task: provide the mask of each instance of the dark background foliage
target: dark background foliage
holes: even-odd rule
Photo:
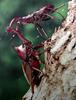
[[[66,17],[67,11],[67,0],[0,0],[0,100],[21,100],[21,98],[25,93],[28,89],[29,87],[24,77],[21,66],[21,61],[18,57],[12,46],[15,45],[20,44],[20,43],[17,37],[15,39],[11,39],[11,35],[6,32],[6,28],[9,24],[13,17],[18,16],[24,16],[35,11],[44,5],[49,4],[47,3],[51,3],[53,4],[57,7],[62,4],[65,3],[66,3],[66,6],[59,10],[60,13]],[[30,24],[24,26],[22,26],[21,29],[24,34],[25,35],[27,39],[31,40],[34,43],[32,44],[37,44],[42,41],[43,41],[40,36],[35,42],[35,38],[38,35],[34,25]],[[61,23],[62,17],[56,13],[54,13],[54,14],[56,18],[54,21],[50,21],[52,20],[42,23],[42,24],[46,30],[48,34],[48,37],[50,37],[55,27],[56,27]]]

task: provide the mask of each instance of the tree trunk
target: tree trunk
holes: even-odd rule
[[[45,42],[44,47],[45,48],[46,48],[50,47],[50,51],[45,53],[46,73],[47,71],[48,77],[43,77],[41,82],[38,88],[35,88],[35,92],[33,96],[32,100],[76,100],[76,0],[71,0],[73,1],[69,1],[68,6],[68,14],[66,20],[62,23],[62,27],[59,27],[59,29],[55,31],[55,32],[50,39]],[[27,99],[25,100],[30,100],[31,96],[31,90],[30,90],[25,94],[27,95],[25,95]]]

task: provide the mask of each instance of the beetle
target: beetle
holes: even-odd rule
[[[40,70],[40,66],[42,62],[43,63],[39,58],[42,53],[39,52],[39,49],[44,47],[43,43],[40,44],[36,46],[33,46],[31,41],[27,40],[20,31],[19,29],[21,24],[25,25],[29,23],[30,25],[30,23],[35,24],[36,27],[41,36],[45,35],[47,38],[47,34],[46,33],[40,24],[42,21],[46,21],[50,19],[54,19],[55,18],[47,13],[51,13],[50,12],[52,13],[56,11],[58,9],[64,6],[64,5],[59,6],[61,7],[56,8],[51,4],[49,4],[41,8],[37,11],[29,15],[22,17],[17,17],[13,18],[8,27],[7,28],[7,32],[12,33],[13,33],[18,36],[18,37],[22,42],[22,44],[20,46],[14,47],[17,53],[20,58],[21,60],[22,58],[22,68],[25,76],[27,80],[31,87],[32,91],[32,95],[31,99],[32,99],[34,92],[34,87],[35,85],[38,86],[41,80],[43,75],[45,75],[45,73],[44,73]],[[48,52],[49,50],[49,49],[48,47],[45,51],[44,49],[44,52]],[[16,22],[16,28],[13,27],[13,26]],[[25,100],[25,97],[22,99]],[[63,17],[60,13],[59,14]]]
[[[31,41],[27,40],[23,35],[17,28],[15,29],[10,28],[10,29],[7,30],[11,33],[12,33],[16,34],[21,41],[22,43],[20,46],[14,47],[18,55],[22,60],[22,66],[23,72],[27,80],[27,81],[31,87],[32,91],[32,95],[31,100],[32,100],[32,99],[34,92],[34,88],[35,84],[37,87],[40,83],[43,76],[47,76],[47,74],[43,73],[40,69],[41,62],[42,64],[43,62],[39,59],[40,55],[44,52],[42,52],[40,54],[39,49],[43,47],[45,45],[43,43],[36,45],[38,46],[33,46]],[[46,50],[43,51],[45,52],[49,50],[49,49],[48,47]],[[26,97],[23,97],[22,100],[25,100]]]
[[[54,5],[50,4],[48,4],[44,6],[38,10],[34,12],[33,13],[23,17],[17,17],[13,18],[11,22],[10,23],[9,27],[13,27],[13,26],[16,22],[18,29],[19,27],[19,25],[22,24],[24,25],[29,24],[31,23],[35,25],[37,30],[42,37],[43,37],[43,35],[47,37],[48,37],[47,34],[40,24],[42,21],[46,21],[50,19],[52,19],[53,21],[54,17],[48,14],[51,13],[51,14],[55,12],[55,11],[63,17],[64,20],[64,16],[61,15],[63,14],[60,14],[57,10],[65,5],[63,4],[60,6],[56,8],[55,9]]]

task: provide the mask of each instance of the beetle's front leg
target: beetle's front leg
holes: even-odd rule
[[[15,17],[15,19],[14,17],[7,28],[7,32],[11,32],[11,30],[13,29],[15,22],[17,24],[16,27],[17,32],[19,29],[19,27],[21,23],[22,18],[20,17]]]

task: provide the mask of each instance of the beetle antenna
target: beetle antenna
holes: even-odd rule
[[[66,4],[63,4],[58,7],[53,10],[55,11],[59,9],[65,5]]]
[[[58,14],[62,16],[63,20],[65,19],[63,15],[57,11],[56,11]]]
[[[61,15],[63,19],[65,19],[63,15],[57,11],[59,9],[65,5],[66,4],[63,4],[53,10],[55,13],[55,11],[60,15]]]

